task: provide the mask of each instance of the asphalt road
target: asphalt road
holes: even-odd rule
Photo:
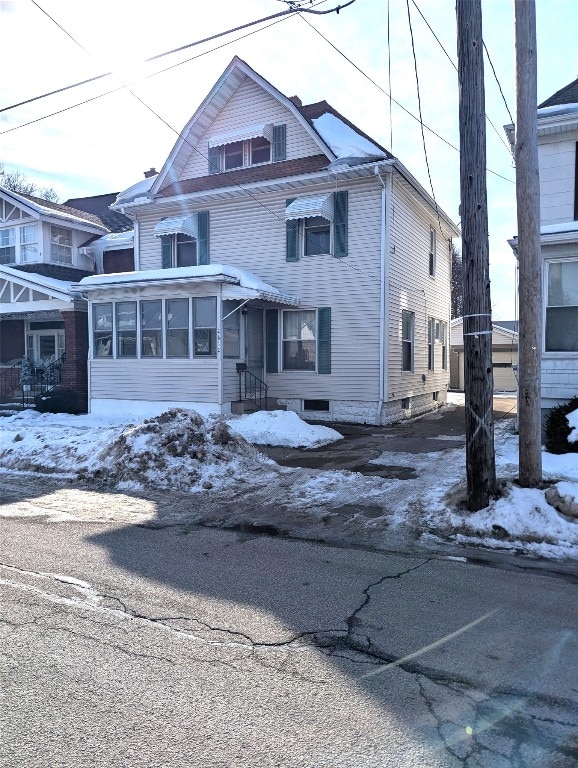
[[[506,571],[451,559],[386,554],[202,528],[150,528],[133,525],[5,519],[0,524],[2,663],[0,765],[7,768],[161,768],[294,768],[441,768],[457,766],[492,768],[570,768],[578,763],[578,578],[571,576]]]

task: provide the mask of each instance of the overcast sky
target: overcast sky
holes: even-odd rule
[[[456,148],[424,130],[434,195],[440,205],[455,221],[459,221],[459,147],[457,73],[418,11],[422,13],[452,60],[456,64],[455,0],[359,0],[336,15],[291,17],[266,28],[261,25],[162,59],[144,69],[134,66],[145,58],[281,11],[287,6],[277,0],[161,0],[0,0],[3,60],[5,64],[0,90],[0,107],[6,107],[111,69],[121,74],[0,113],[0,160],[8,170],[20,169],[34,182],[55,188],[61,199],[119,191],[138,181],[149,167],[161,168],[180,131],[236,53],[286,95],[298,95],[306,104],[324,99],[397,156],[431,193],[419,122],[393,103],[390,117],[389,81],[393,98],[417,117],[418,101],[408,13],[409,2],[424,123]],[[502,126],[511,121],[491,68],[485,59],[486,113],[497,130],[487,123],[488,195],[493,319],[513,319],[515,311],[515,260],[506,240],[516,233],[514,170]],[[578,76],[578,13],[574,0],[537,0],[539,103]],[[484,39],[511,114],[515,117],[515,68],[513,0],[483,0]],[[49,117],[38,119],[90,99],[87,103]],[[317,9],[331,9],[337,2],[318,3]],[[140,80],[169,66],[168,71]],[[130,82],[133,95],[121,85]],[[115,88],[116,92],[95,98]]]

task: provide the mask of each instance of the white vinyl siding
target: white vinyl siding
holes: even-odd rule
[[[107,358],[89,361],[91,389],[90,395],[91,399],[116,399],[144,401],[217,402],[218,398],[217,373],[217,361],[213,359],[169,360],[156,359],[136,360],[125,359],[121,361]]]
[[[321,150],[291,112],[249,78],[245,78],[228,102],[196,144],[196,149],[192,149],[188,160],[184,166],[180,179],[194,178],[208,175],[208,140],[212,135],[225,133],[250,125],[262,123],[287,124],[287,160],[313,155],[320,154]]]
[[[443,345],[439,342],[434,344],[434,371],[428,369],[428,319],[433,318],[448,323],[449,319],[450,285],[450,260],[448,243],[438,230],[436,235],[435,277],[430,276],[428,262],[431,228],[438,229],[438,223],[433,208],[427,213],[422,206],[417,204],[409,186],[398,174],[394,174],[393,186],[394,202],[391,218],[391,253],[389,283],[389,306],[388,385],[387,400],[393,401],[405,397],[413,397],[431,392],[445,390],[449,382],[449,349],[447,368],[442,368]],[[414,312],[414,355],[412,372],[402,370],[402,310]]]
[[[572,221],[574,220],[574,207],[576,155],[576,143],[578,139],[578,131],[565,135],[564,140],[560,142],[559,133],[546,137],[540,137],[538,150],[539,160],[540,188],[540,218],[542,226]]]
[[[348,239],[349,249],[347,258],[337,259],[325,253],[295,263],[285,261],[285,216],[286,198],[295,196],[286,192],[259,194],[258,201],[244,196],[241,206],[238,196],[224,200],[202,200],[195,209],[210,211],[210,263],[221,263],[249,270],[284,293],[300,297],[301,306],[308,308],[331,307],[331,374],[322,376],[310,371],[287,371],[267,376],[271,396],[291,398],[371,400],[377,402],[379,398],[380,231],[381,211],[381,185],[373,179],[349,183],[338,187],[349,191]],[[140,212],[139,227],[141,238],[141,269],[159,269],[161,262],[160,244],[154,236],[154,226],[160,217],[149,210],[146,215]],[[323,194],[335,191],[335,185],[320,185],[308,193]],[[183,209],[176,209],[162,215],[175,215]]]

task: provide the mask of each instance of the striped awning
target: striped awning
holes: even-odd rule
[[[273,125],[268,123],[264,124],[253,125],[224,133],[215,134],[209,138],[208,147],[215,147],[236,142],[258,137],[263,137],[272,143],[273,139]]]
[[[285,219],[289,220],[306,218],[319,216],[324,218],[331,222],[333,219],[333,196],[330,192],[329,194],[318,195],[298,198],[294,200],[286,207],[285,214]]]
[[[154,230],[155,236],[159,236],[177,234],[186,234],[193,238],[198,238],[197,216],[172,217],[163,219],[155,225]]]

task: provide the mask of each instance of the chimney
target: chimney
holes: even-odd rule
[[[158,173],[155,168],[151,167],[149,170],[144,172],[144,177],[147,179],[158,174]]]
[[[297,107],[301,107],[302,105],[302,101],[297,95],[289,97],[289,100],[294,103]]]

